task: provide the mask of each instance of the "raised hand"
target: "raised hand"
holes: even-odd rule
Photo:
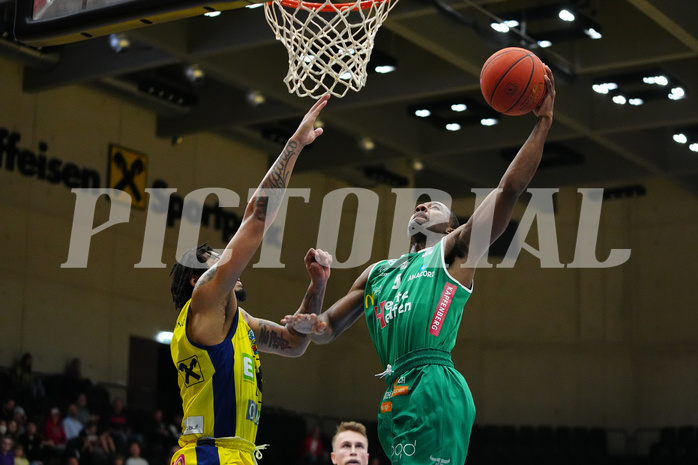
[[[552,117],[554,103],[556,95],[553,73],[547,65],[545,66],[546,74],[545,79],[546,93],[537,108],[532,111],[537,117],[546,116]]]
[[[310,144],[323,133],[323,129],[314,127],[317,118],[329,99],[330,95],[329,94],[322,97],[315,103],[304,117],[292,138],[292,139],[302,146],[305,146]]]
[[[316,249],[310,248],[304,259],[306,268],[313,282],[318,283],[326,282],[330,276],[330,270],[332,262],[332,255],[320,249]]]

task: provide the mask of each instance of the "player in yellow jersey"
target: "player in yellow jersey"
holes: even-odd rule
[[[172,359],[179,373],[179,384],[183,405],[182,435],[179,443],[181,448],[172,458],[171,465],[252,465],[255,461],[255,442],[262,398],[260,365],[258,351],[270,352],[286,356],[300,356],[305,350],[310,340],[294,330],[269,321],[253,317],[238,305],[246,297],[239,278],[261,243],[264,235],[276,216],[297,158],[302,149],[322,134],[322,129],[313,126],[329,97],[325,96],[314,104],[263,179],[248,204],[239,228],[220,255],[207,246],[188,251],[172,268],[172,297],[179,312],[171,344]],[[311,249],[305,257],[306,266],[312,281],[296,313],[319,313],[330,273],[331,257],[323,251]]]

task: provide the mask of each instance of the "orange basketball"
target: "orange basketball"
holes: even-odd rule
[[[516,47],[511,47],[502,49],[491,55],[483,65],[480,76],[480,88],[484,98],[491,107],[502,114],[516,116],[525,114],[537,107],[545,93],[545,71],[543,63],[538,57],[528,50]]]

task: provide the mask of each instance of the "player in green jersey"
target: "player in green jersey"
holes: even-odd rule
[[[546,67],[546,95],[534,112],[538,122],[502,177],[498,187],[485,198],[465,224],[461,225],[446,205],[433,201],[418,205],[409,222],[410,252],[397,259],[382,261],[368,267],[354,283],[348,294],[321,314],[289,315],[282,322],[309,336],[315,343],[328,343],[336,338],[363,314],[378,355],[385,368],[386,390],[381,401],[378,416],[379,439],[393,465],[451,464],[462,465],[465,461],[475,410],[471,394],[463,377],[453,366],[449,353],[454,346],[464,306],[471,293],[477,262],[509,224],[514,207],[536,172],[542,156],[544,144],[553,120],[555,90],[552,72]]]

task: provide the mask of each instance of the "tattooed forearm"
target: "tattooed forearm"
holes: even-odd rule
[[[285,350],[290,349],[290,342],[279,332],[273,329],[268,328],[267,325],[260,322],[260,332],[258,340],[258,343],[271,349],[278,349],[282,351]]]
[[[291,140],[287,144],[283,152],[269,171],[263,180],[257,192],[255,200],[255,210],[260,214],[274,213],[280,204],[291,173],[287,168],[288,163],[291,158],[297,155],[297,150],[298,145],[295,141]]]
[[[267,187],[275,189],[282,189],[286,187],[290,173],[286,169],[288,162],[292,157],[297,155],[297,150],[298,144],[291,139],[287,144],[283,152],[268,174],[263,183],[263,187]]]

